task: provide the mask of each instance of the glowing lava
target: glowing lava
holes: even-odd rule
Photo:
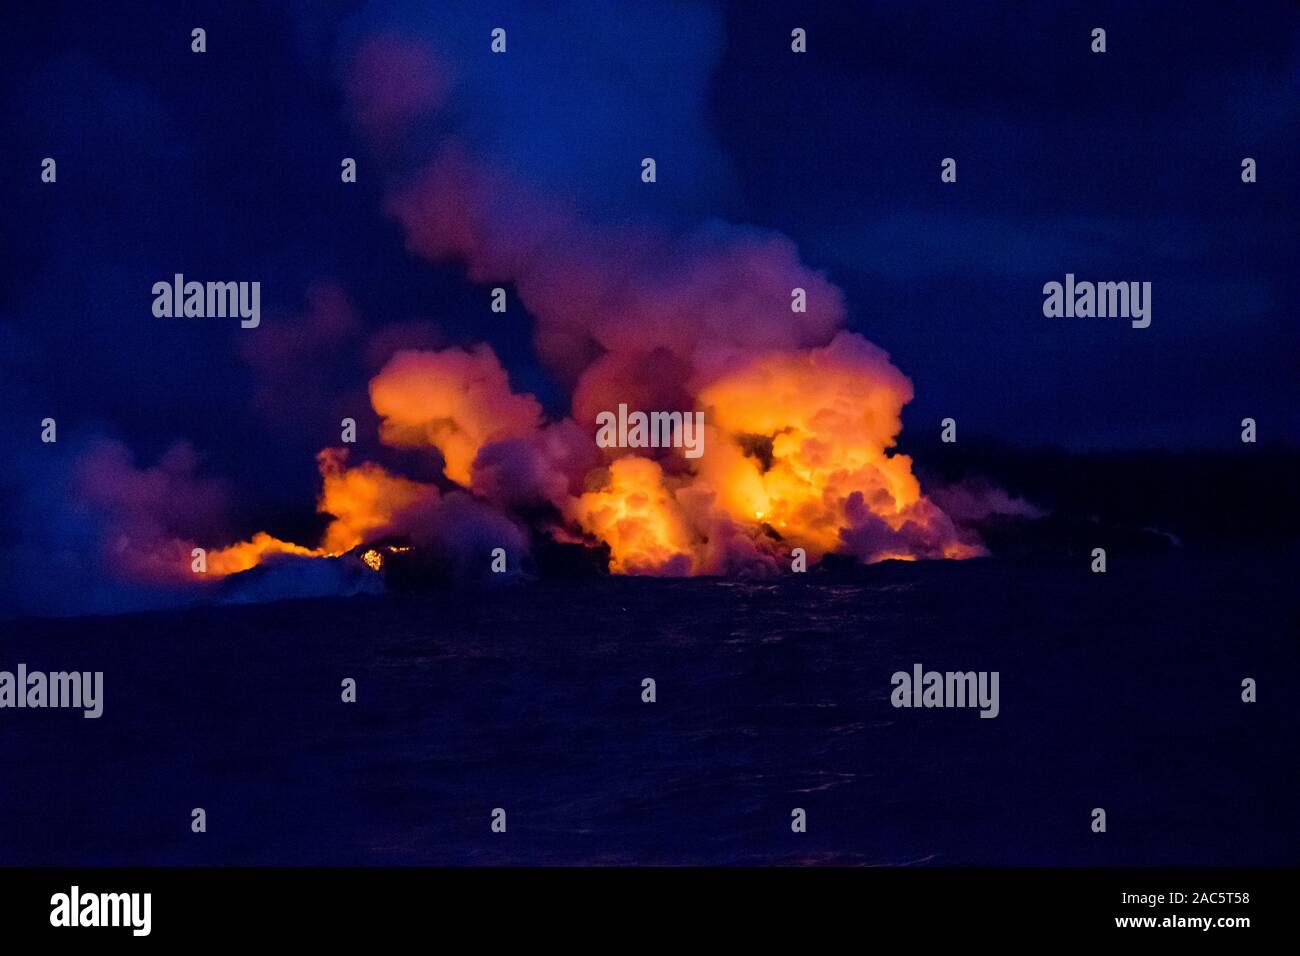
[[[912,385],[882,351],[855,334],[842,332],[824,347],[770,351],[739,362],[705,382],[692,398],[707,422],[702,457],[688,458],[675,448],[617,450],[610,461],[593,463],[571,448],[573,441],[595,441],[576,429],[548,431],[534,397],[514,394],[491,349],[399,352],[371,383],[371,396],[387,443],[438,450],[447,478],[475,492],[476,470],[485,460],[502,469],[488,485],[553,505],[564,535],[571,531],[610,548],[609,571],[618,574],[666,575],[779,573],[798,547],[813,561],[830,552],[852,555],[865,562],[969,557],[984,553],[979,541],[961,537],[950,518],[924,496],[908,456],[892,452]],[[334,556],[436,517],[442,500],[436,487],[394,475],[371,461],[349,467],[345,451],[326,449],[317,456],[323,483],[317,510],[332,517],[318,548],[307,548],[263,534],[210,554],[209,573],[219,576],[244,570],[273,555]],[[383,567],[384,553],[371,546],[360,558],[375,571]]]

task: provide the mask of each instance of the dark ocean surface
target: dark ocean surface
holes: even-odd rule
[[[1051,865],[1294,864],[1300,859],[1297,816],[1297,625],[1294,559],[1194,556],[1176,551],[1159,558],[1112,560],[1106,575],[1090,574],[1086,556],[1061,566],[987,561],[876,565],[850,584],[810,575],[774,583],[613,579],[412,596],[330,599],[81,619],[0,622],[0,670],[104,670],[104,716],[88,721],[77,711],[0,709],[0,864],[640,864]],[[1000,716],[981,720],[976,709],[893,709],[889,676],[918,662],[927,669],[1000,671]],[[343,678],[358,680],[358,703],[340,702]],[[1258,680],[1258,703],[1241,702],[1242,678]],[[191,833],[191,808],[207,810],[207,833]],[[1106,808],[1107,833],[1090,832],[1092,808]],[[793,807],[807,810],[807,833],[790,832]],[[490,832],[494,807],[507,809],[507,833]],[[641,702],[642,678],[657,680],[657,703]]]

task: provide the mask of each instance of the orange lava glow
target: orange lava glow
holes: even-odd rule
[[[437,495],[434,487],[392,475],[376,464],[368,462],[350,468],[346,466],[347,452],[339,449],[325,449],[317,455],[323,485],[316,510],[333,517],[318,548],[306,548],[259,531],[249,540],[209,552],[207,556],[207,575],[218,578],[250,569],[273,555],[288,554],[311,557],[335,557],[362,543],[368,536],[383,532],[402,509]],[[362,557],[374,571],[379,567]]]
[[[264,532],[259,532],[250,539],[207,554],[207,574],[214,577],[222,577],[250,569],[271,555],[290,554],[304,556],[323,556],[325,552],[315,549],[309,549],[276,538]]]
[[[671,491],[664,486],[662,469],[654,460],[640,457],[624,457],[609,466],[609,483],[604,489],[586,493],[572,501],[567,516],[585,531],[609,545],[611,549],[610,571],[624,574],[690,573],[692,569],[691,538],[686,522]]]
[[[704,388],[697,399],[717,429],[722,448],[713,458],[706,455],[699,476],[716,491],[718,504],[737,522],[767,522],[792,546],[803,547],[814,558],[841,547],[841,530],[851,523],[846,511],[851,495],[860,494],[868,510],[897,533],[910,523],[923,532],[942,515],[923,495],[908,456],[890,452],[901,429],[901,408],[913,396],[910,382],[875,348],[856,336],[842,335],[826,348],[766,356]],[[954,542],[936,542],[937,557],[968,557],[982,550]],[[746,440],[752,446],[755,437],[770,443],[770,462],[738,451]],[[870,555],[871,560],[916,559],[915,551],[893,549]]]
[[[773,353],[754,359],[705,385],[695,397],[708,422],[704,455],[695,462],[678,461],[674,475],[650,459],[626,458],[614,462],[602,487],[579,496],[565,513],[581,530],[611,547],[610,570],[617,573],[720,573],[710,535],[722,517],[761,553],[785,556],[800,546],[813,561],[830,552],[851,552],[866,561],[966,558],[985,553],[979,544],[959,541],[948,517],[924,497],[908,456],[891,452],[901,427],[900,410],[912,396],[911,383],[889,363],[885,354],[856,335],[842,334],[824,348]],[[709,503],[701,516],[698,502]]]
[[[540,425],[541,407],[531,395],[517,395],[510,392],[507,376],[491,349],[482,344],[471,350],[450,349],[440,352],[399,351],[370,383],[371,404],[383,419],[381,433],[384,443],[397,447],[436,447],[444,456],[446,476],[461,485],[470,485],[471,466],[480,448],[489,442],[530,433]]]
[[[334,519],[327,528],[320,548],[327,554],[340,554],[362,543],[371,535],[387,528],[400,511],[424,499],[436,497],[436,488],[393,475],[377,464],[366,462],[351,468],[346,467],[346,452],[336,449],[325,449],[317,456],[323,482],[317,509],[320,513],[331,515]]]
[[[902,408],[912,397],[911,383],[879,349],[853,333],[840,333],[825,347],[773,351],[730,362],[692,387],[694,408],[705,414],[703,455],[688,459],[679,448],[614,448],[603,461],[594,451],[595,423],[566,432],[584,443],[583,429],[591,433],[593,456],[585,458],[544,430],[540,406],[532,396],[511,393],[506,374],[490,349],[399,352],[371,382],[371,401],[381,418],[381,439],[391,446],[437,450],[446,478],[473,494],[480,450],[510,439],[509,454],[529,456],[527,469],[498,472],[495,486],[535,480],[563,526],[551,529],[563,537],[608,545],[612,573],[663,575],[778,573],[789,568],[793,549],[803,548],[810,563],[829,553],[850,554],[865,562],[969,557],[985,553],[977,541],[961,539],[951,519],[923,495],[908,456],[894,452]],[[393,474],[371,461],[348,467],[346,451],[328,448],[317,455],[322,481],[317,511],[333,517],[316,549],[304,547],[264,534],[209,554],[208,573],[217,577],[248,569],[271,555],[335,556],[405,529],[403,522],[440,504],[438,488]],[[382,565],[384,556],[372,548],[361,557],[374,570]],[[499,451],[486,459],[490,468],[513,460]]]

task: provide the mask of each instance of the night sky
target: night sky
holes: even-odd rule
[[[422,147],[454,134],[538,190],[573,203],[592,221],[684,232],[715,220],[786,234],[804,262],[844,290],[850,326],[886,350],[915,386],[903,437],[956,417],[965,438],[1077,450],[1238,448],[1241,418],[1257,418],[1261,441],[1296,444],[1297,160],[1300,155],[1300,16],[1293,3],[1032,4],[990,10],[979,4],[458,4],[460,13],[427,3],[46,3],[8,11],[0,41],[0,174],[5,199],[0,233],[0,433],[5,443],[0,537],[8,545],[57,513],[40,511],[42,493],[59,494],[38,422],[56,417],[64,455],[98,436],[120,440],[144,466],[182,439],[197,451],[203,475],[229,483],[248,522],[291,508],[308,514],[318,482],[311,456],[337,438],[340,409],[372,424],[365,385],[394,345],[492,344],[517,390],[534,392],[553,416],[567,412],[568,392],[534,357],[531,318],[516,299],[505,316],[488,311],[488,283],[472,282],[461,265],[412,256],[384,202],[390,186],[418,168]],[[361,38],[375,33],[429,39],[457,69],[449,106],[399,149],[359,130],[344,77]],[[261,280],[263,327],[250,333],[231,321],[155,319],[150,287],[179,271],[194,279]],[[1152,326],[1138,331],[1122,320],[1045,319],[1041,286],[1072,271],[1081,279],[1152,282]],[[489,55],[489,30],[509,29],[509,55]],[[340,183],[339,161],[358,158],[359,182]],[[640,159],[657,157],[658,183],[640,183]],[[808,30],[808,54],[790,53],[790,29]],[[43,157],[58,159],[57,185],[39,181]],[[958,182],[940,183],[940,160],[957,158]],[[1108,52],[1090,53],[1089,32],[1106,28]],[[208,52],[190,52],[192,27],[207,29]],[[1240,181],[1245,156],[1258,160],[1258,183]]]

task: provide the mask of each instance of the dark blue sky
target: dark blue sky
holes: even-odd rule
[[[311,501],[318,480],[310,457],[337,437],[337,416],[311,411],[364,398],[369,337],[396,322],[403,341],[490,342],[511,371],[513,384],[562,412],[567,400],[533,357],[529,316],[486,312],[486,292],[453,264],[430,264],[406,253],[399,227],[384,213],[381,166],[348,120],[342,83],[346,53],[370,30],[433,36],[471,58],[497,24],[510,28],[510,65],[490,76],[468,73],[450,125],[548,190],[572,197],[594,218],[690,229],[711,218],[782,231],[846,293],[851,326],[887,350],[917,388],[903,436],[957,417],[964,437],[1073,448],[1233,448],[1243,416],[1259,419],[1261,440],[1297,442],[1297,160],[1300,155],[1300,15],[1293,3],[1043,4],[671,4],[479,5],[430,14],[426,3],[50,3],[10,11],[0,49],[4,211],[0,226],[0,433],[13,453],[3,478],[26,480],[41,417],[57,417],[63,442],[99,434],[121,439],[147,464],[181,438],[203,455],[204,473],[230,480],[252,511]],[[151,284],[177,271],[198,278],[261,279],[265,328],[281,325],[315,341],[307,370],[251,360],[237,323],[165,322],[151,316]],[[1043,318],[1041,285],[1070,271],[1083,279],[1152,281],[1152,325]],[[325,283],[351,300],[356,329],[333,338],[317,334],[307,313],[310,289]],[[643,155],[658,157],[660,182],[650,195],[635,178]],[[361,160],[360,182],[339,184],[340,157]],[[793,26],[808,29],[808,54],[789,53]],[[58,184],[38,181],[42,157],[58,159]],[[207,28],[209,52],[190,53],[191,27]],[[1088,51],[1093,26],[1108,30],[1107,54]],[[1259,182],[1240,182],[1241,157],[1258,160]],[[939,162],[957,158],[958,183],[940,183]],[[282,413],[298,394],[305,406],[298,418]]]

